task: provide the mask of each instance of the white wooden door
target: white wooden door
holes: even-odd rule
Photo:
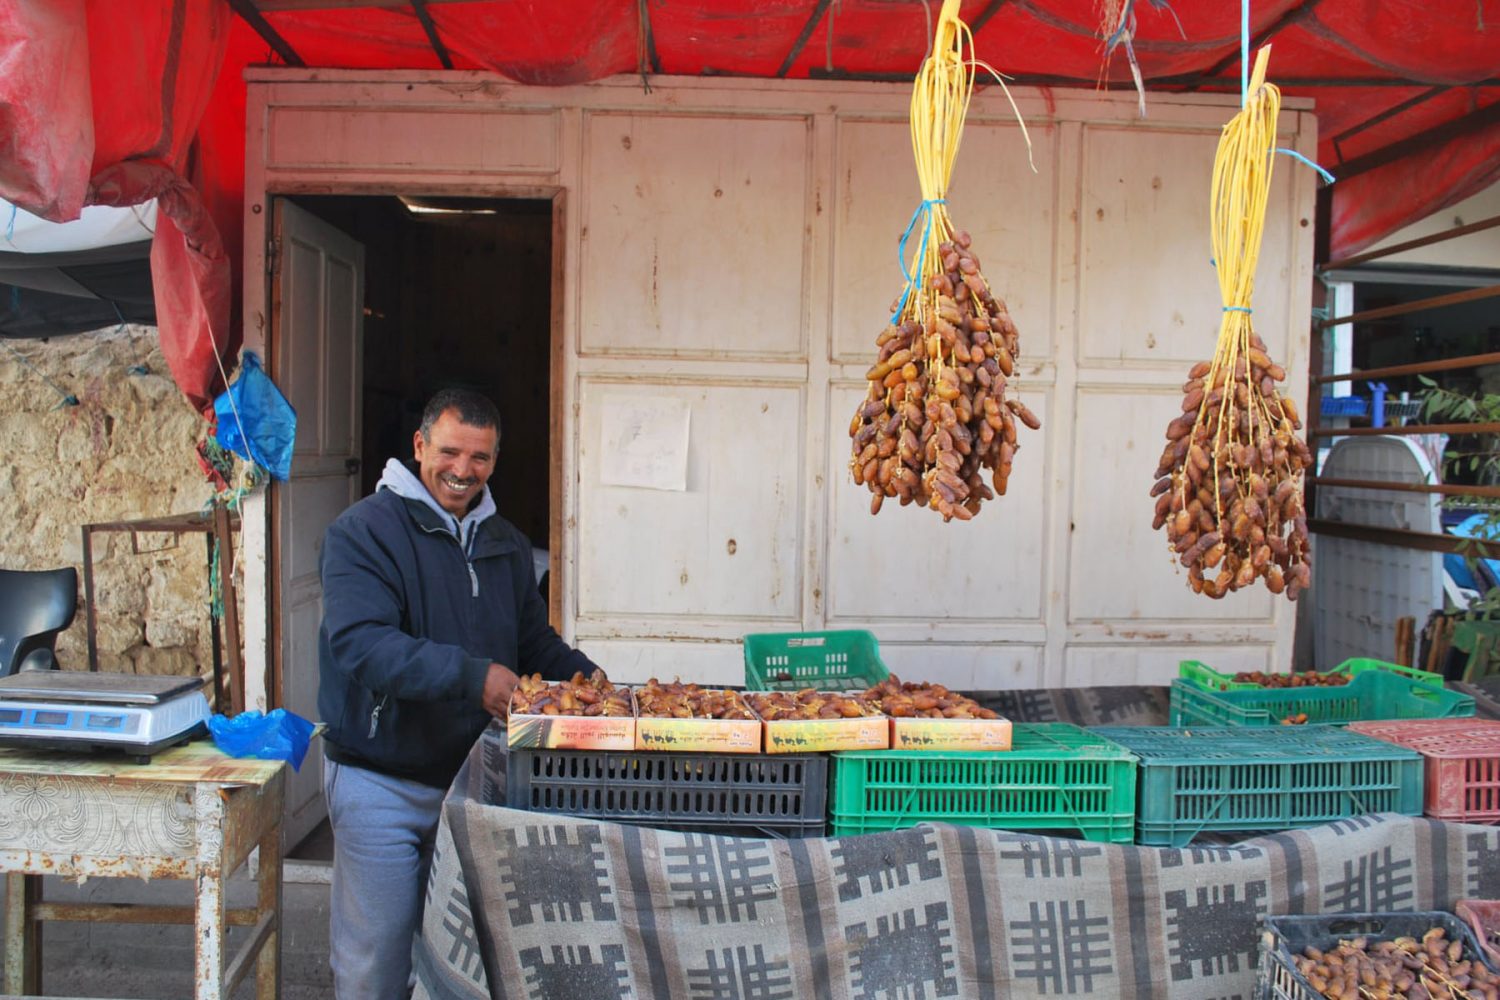
[[[277,486],[277,532],[279,648],[282,708],[317,721],[318,633],[322,613],[319,562],[325,528],[358,496],[361,410],[364,249],[361,244],[285,199],[276,201],[274,225],[279,245],[272,282],[276,379],[298,413],[296,443],[290,481]],[[283,827],[283,848],[293,847],[324,819],[321,742],[316,740],[299,772],[289,775]]]

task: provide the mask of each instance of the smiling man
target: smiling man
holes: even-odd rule
[[[502,718],[519,673],[539,673],[552,680],[595,669],[592,661],[564,643],[547,623],[545,607],[535,586],[530,541],[498,514],[489,488],[500,440],[500,418],[491,400],[468,390],[444,390],[429,400],[413,442],[415,462],[388,461],[375,493],[351,506],[327,529],[321,560],[324,614],[320,636],[319,714],[327,725],[324,783],[335,844],[331,897],[331,961],[338,1000],[395,1000],[408,996],[412,947],[443,796],[468,752],[492,717]]]

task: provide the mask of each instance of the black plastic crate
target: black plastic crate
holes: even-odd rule
[[[1295,967],[1294,958],[1309,947],[1327,950],[1337,946],[1340,941],[1360,937],[1381,941],[1407,936],[1419,939],[1432,927],[1441,926],[1448,941],[1463,941],[1464,958],[1481,961],[1495,971],[1481,953],[1469,926],[1451,912],[1429,911],[1404,913],[1374,913],[1268,916],[1264,918],[1258,966],[1256,1000],[1321,1000],[1322,996]]]
[[[828,764],[827,756],[676,753],[649,751],[576,751],[511,747],[509,755],[506,804],[513,808],[691,831],[733,835],[781,838],[821,836],[825,831]]]

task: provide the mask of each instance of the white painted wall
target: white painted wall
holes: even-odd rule
[[[624,681],[662,674],[729,683],[741,679],[739,637],[747,632],[852,627],[873,629],[897,672],[979,688],[1161,682],[1188,656],[1228,669],[1289,665],[1293,608],[1261,591],[1214,602],[1191,594],[1151,522],[1150,482],[1188,367],[1211,354],[1221,310],[1208,241],[1208,181],[1219,131],[1235,107],[1229,98],[1159,95],[1142,121],[1131,98],[1080,92],[1018,92],[1035,144],[1035,174],[1003,97],[986,90],[973,104],[948,203],[1022,330],[1022,397],[1045,424],[1024,438],[1009,494],[965,525],[894,505],[871,519],[866,491],[847,482],[848,421],[900,282],[895,244],[919,198],[908,140],[908,87],[781,81],[654,80],[649,95],[632,79],[558,90],[517,87],[482,74],[250,71],[246,297],[247,340],[264,329],[263,251],[266,191],[565,192],[564,437],[564,632]],[[1306,385],[1314,175],[1279,162],[1255,299],[1258,328],[1295,387]],[[604,399],[629,394],[686,399],[692,414],[685,493],[601,485],[601,413]],[[1294,105],[1283,113],[1281,144],[1314,153],[1315,119]]]
[[[1500,226],[1428,246],[1381,258],[1374,265],[1398,264],[1477,268],[1500,268]],[[1500,184],[1495,184],[1475,195],[1399,230],[1369,249],[1374,251],[1477,222],[1500,215]]]

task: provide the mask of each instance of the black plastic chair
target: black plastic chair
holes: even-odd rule
[[[60,569],[39,571],[0,570],[0,676],[9,676],[23,670],[55,669],[58,665],[54,653],[57,636],[72,623],[77,609],[77,572],[72,566]]]

